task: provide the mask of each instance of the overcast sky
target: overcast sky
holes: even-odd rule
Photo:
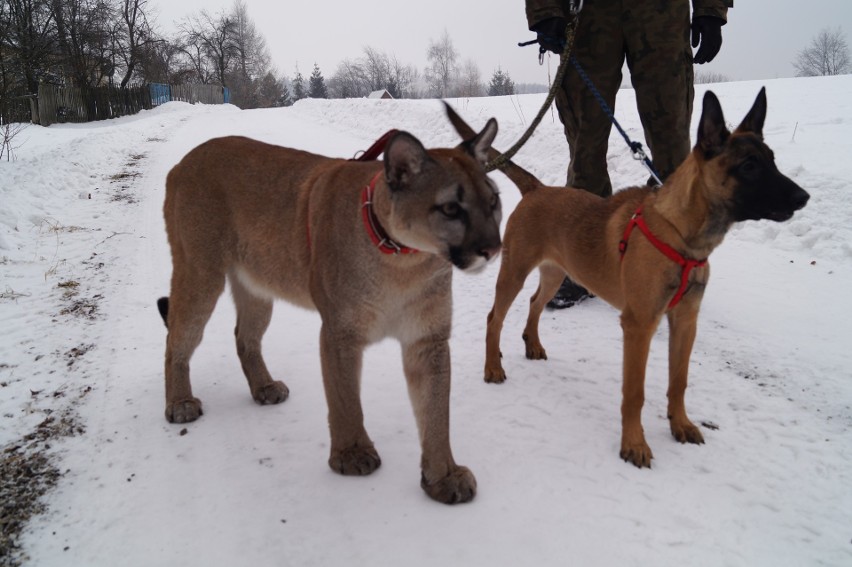
[[[414,66],[423,74],[429,40],[437,40],[446,28],[462,61],[472,58],[478,65],[485,84],[498,66],[507,71],[515,82],[548,83],[547,66],[538,66],[536,47],[518,48],[517,42],[533,38],[526,25],[524,3],[519,0],[434,0],[413,3],[406,0],[307,1],[302,0],[245,0],[249,15],[266,41],[274,64],[280,72],[291,79],[297,66],[307,78],[316,62],[328,80],[341,60],[360,58],[366,45],[396,57],[401,63]],[[731,80],[774,78],[794,76],[793,59],[823,27],[841,28],[852,46],[852,0],[736,0],[723,31],[722,51],[714,61],[695,69],[726,75]],[[231,8],[233,0],[148,0],[159,13],[157,18],[161,31],[172,34],[175,22],[204,8],[212,15]]]

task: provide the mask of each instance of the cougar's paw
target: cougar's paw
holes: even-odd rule
[[[331,469],[343,475],[356,476],[362,476],[370,474],[380,467],[382,461],[374,447],[361,447],[355,446],[339,451],[332,452],[328,462]]]
[[[704,444],[704,438],[698,427],[689,421],[682,423],[676,423],[675,420],[671,420],[670,424],[672,433],[674,437],[678,442],[683,443]]]
[[[180,400],[168,403],[167,404],[165,412],[166,419],[171,423],[187,423],[195,421],[203,414],[201,401],[195,397],[190,399]]]
[[[259,389],[258,391],[253,393],[253,397],[255,401],[262,405],[273,404],[277,404],[285,401],[289,395],[289,389],[282,381],[274,381]]]
[[[644,440],[640,442],[631,444],[622,443],[620,454],[621,458],[627,462],[634,464],[637,468],[651,468],[651,461],[653,458],[652,451]]]
[[[452,504],[468,502],[474,498],[477,486],[475,477],[467,467],[459,466],[445,477],[431,483],[427,481],[426,477],[422,473],[421,480],[421,486],[428,496],[437,501],[447,504]]]
[[[497,384],[505,382],[506,378],[506,374],[502,367],[498,364],[496,367],[492,367],[486,366],[485,370],[484,377],[485,382],[490,383],[495,383]]]

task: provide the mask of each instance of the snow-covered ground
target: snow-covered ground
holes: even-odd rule
[[[852,565],[852,164],[852,76],[714,84],[731,127],[736,126],[764,84],[770,104],[765,133],[780,169],[812,194],[808,206],[787,223],[753,222],[736,226],[712,257],[713,273],[702,309],[686,401],[693,421],[706,423],[703,446],[681,445],[672,439],[666,418],[667,332],[664,324],[653,341],[643,422],[655,458],[652,469],[639,470],[619,459],[621,338],[617,312],[598,299],[543,316],[541,330],[549,361],[527,361],[520,335],[536,277],[531,277],[507,320],[502,347],[509,380],[501,386],[483,383],[484,331],[499,262],[475,277],[456,272],[454,291],[452,438],[456,460],[474,471],[480,488],[473,503],[452,507],[432,502],[419,487],[419,446],[396,343],[374,345],[365,356],[363,390],[367,427],[384,461],[377,473],[361,479],[335,475],[326,464],[329,442],[318,355],[319,316],[279,302],[264,344],[269,367],[292,391],[285,404],[261,407],[252,402],[235,353],[233,306],[225,294],[193,359],[194,391],[204,402],[205,416],[186,427],[165,422],[162,370],[165,332],[154,301],[167,293],[171,267],[161,212],[166,173],[187,151],[208,138],[234,133],[334,156],[351,157],[392,127],[409,130],[430,147],[458,143],[437,101],[301,101],[292,108],[244,111],[231,107],[172,103],[133,117],[82,125],[29,126],[15,138],[17,161],[0,163],[0,447],[7,455],[34,445],[32,432],[66,417],[77,435],[40,442],[62,475],[43,499],[47,510],[31,519],[20,540],[27,564],[42,566],[423,565],[736,565],[751,566]],[[474,127],[495,115],[501,128],[495,147],[510,147],[536,113],[544,94],[450,101]],[[516,160],[550,184],[563,182],[568,150],[557,118],[550,113]],[[637,184],[647,175],[614,135],[609,166],[615,187]],[[620,91],[616,113],[633,138],[642,139],[632,91]],[[507,214],[519,200],[518,190],[496,172]],[[704,87],[697,88],[695,125]]]

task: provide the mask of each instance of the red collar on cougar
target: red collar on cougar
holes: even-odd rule
[[[699,260],[687,259],[673,248],[665,243],[659,240],[650,230],[642,216],[642,211],[643,205],[640,203],[630,220],[626,228],[622,239],[619,243],[619,249],[622,261],[626,251],[629,238],[634,227],[638,226],[641,231],[656,248],[666,256],[681,266],[682,270],[681,275],[681,282],[677,292],[668,305],[669,309],[674,308],[680,301],[687,290],[689,274],[693,268],[706,266],[707,259]]]
[[[373,178],[370,183],[363,190],[361,196],[361,207],[364,224],[370,238],[380,251],[386,254],[409,254],[419,252],[417,250],[398,244],[389,237],[382,227],[375,215],[372,208],[372,197],[376,183],[382,172],[380,171]],[[369,148],[360,155],[351,159],[350,161],[374,161],[383,152],[387,143],[392,136],[397,133],[397,129],[391,129],[383,135]],[[307,242],[309,251],[311,247],[311,239],[310,220],[308,219],[307,228]]]
[[[418,252],[418,250],[399,244],[392,240],[386,233],[373,212],[372,199],[376,183],[382,174],[380,170],[372,179],[370,183],[364,187],[361,196],[361,203],[362,217],[364,225],[371,240],[383,254],[410,254]]]

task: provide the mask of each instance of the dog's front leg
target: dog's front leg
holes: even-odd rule
[[[620,455],[624,460],[632,463],[638,467],[650,467],[653,456],[650,448],[646,441],[641,421],[641,414],[644,401],[644,386],[647,362],[651,339],[659,321],[659,317],[638,316],[628,308],[620,315],[624,338],[623,373],[622,428],[622,437]]]
[[[441,502],[450,504],[470,501],[476,494],[476,479],[468,468],[456,464],[451,453],[449,431],[450,355],[447,335],[425,337],[403,345],[403,363],[409,392],[419,432],[422,450],[421,465],[422,472],[421,486],[430,497]]]
[[[689,361],[696,334],[699,302],[700,298],[692,297],[684,301],[668,313],[668,320],[670,329],[669,356],[668,416],[672,433],[676,440],[682,443],[686,442],[699,444],[704,443],[703,436],[698,428],[688,419],[684,399],[687,383]]]
[[[331,438],[329,465],[334,471],[346,475],[368,475],[380,466],[381,461],[375,448],[364,427],[363,413],[360,396],[360,377],[362,364],[364,341],[354,333],[329,325],[324,322],[320,334],[320,349],[324,387],[329,411],[328,415]]]

